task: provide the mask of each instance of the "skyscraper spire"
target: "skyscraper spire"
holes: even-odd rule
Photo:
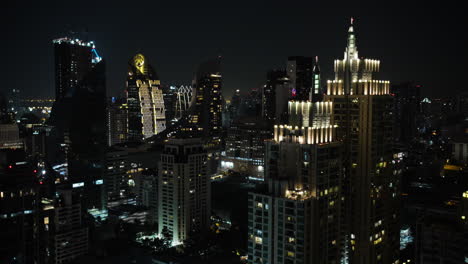
[[[318,56],[315,56],[313,68],[313,72],[319,74],[320,74],[320,69],[318,61]]]
[[[348,37],[344,60],[351,59],[358,59],[358,53],[356,43],[356,39],[354,30],[353,25],[354,27],[354,20],[356,20],[352,17],[351,16],[350,22],[350,26],[348,30]]]

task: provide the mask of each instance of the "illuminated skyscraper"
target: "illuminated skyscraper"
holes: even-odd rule
[[[220,59],[215,59],[202,63],[199,67],[194,80],[193,89],[194,93],[192,99],[192,109],[190,123],[193,132],[197,133],[207,138],[212,138],[209,140],[215,144],[219,144],[220,140],[222,125],[221,113],[222,111],[222,97],[221,90],[222,86],[221,82],[222,78],[220,71]]]
[[[208,230],[211,210],[210,207],[210,179],[207,173],[207,153],[204,149],[201,140],[192,138],[193,139],[171,139],[164,145],[164,149],[158,167],[158,196],[159,234],[167,234],[171,237],[174,244],[182,243],[194,232],[202,232]]]
[[[342,178],[341,161],[342,143],[335,139],[336,127],[331,122],[330,117],[334,107],[331,102],[290,101],[288,105],[289,120],[288,124],[274,126],[274,140],[266,142],[265,173],[268,189],[263,192],[249,193],[249,206],[248,231],[249,235],[248,250],[248,263],[301,263],[314,264],[318,263],[335,264],[340,263],[342,247],[341,238],[341,182]]]
[[[68,95],[77,87],[79,83],[91,69],[95,63],[98,63],[101,59],[96,50],[93,41],[86,41],[65,37],[53,40],[55,59],[55,74],[56,100],[59,100]]]
[[[388,263],[398,263],[399,255],[399,180],[401,171],[397,168],[399,160],[394,158],[392,130],[393,126],[393,98],[390,94],[390,81],[375,80],[374,75],[380,69],[380,62],[376,60],[359,58],[353,24],[351,22],[348,32],[348,43],[342,60],[336,60],[334,65],[335,73],[335,80],[328,81],[325,99],[334,103],[333,121],[338,125],[337,136],[345,144],[344,167],[345,171],[344,184],[346,236],[346,248],[345,252],[349,253],[347,261],[354,264]]]
[[[107,108],[107,142],[109,147],[116,144],[123,143],[127,141],[128,127],[127,123],[128,109],[125,98],[117,98],[113,97],[108,101]]]
[[[165,109],[163,95],[160,85],[160,81],[156,73],[146,60],[142,54],[137,54],[130,60],[127,81],[127,95],[128,117],[128,141],[139,141],[153,136],[161,132],[166,128]]]

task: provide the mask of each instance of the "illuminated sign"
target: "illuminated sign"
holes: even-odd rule
[[[84,186],[84,182],[78,182],[80,183],[75,183],[71,186],[74,188],[84,187],[82,186]]]

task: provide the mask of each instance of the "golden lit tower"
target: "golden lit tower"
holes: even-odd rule
[[[268,184],[268,190],[249,193],[249,221],[248,263],[270,263],[339,264],[342,256],[341,207],[341,193],[342,171],[341,167],[342,143],[336,139],[336,127],[332,122],[333,104],[329,102],[291,101],[288,104],[288,124],[274,126],[274,139],[266,142],[265,167],[265,177]]]
[[[137,54],[130,60],[127,81],[127,95],[128,117],[128,141],[140,141],[162,132],[166,127],[165,112],[163,94],[160,85],[160,81],[156,73],[153,69],[147,62],[145,57],[141,54]]]
[[[380,263],[384,264],[398,263],[399,243],[399,178],[401,172],[398,168],[399,160],[395,158],[392,147],[393,110],[393,98],[389,93],[390,81],[375,80],[373,75],[379,71],[380,64],[378,60],[359,58],[354,30],[353,19],[351,24],[349,28],[347,46],[342,60],[336,60],[334,64],[335,74],[335,79],[327,82],[327,92],[324,99],[334,103],[333,122],[338,125],[337,137],[344,142],[344,163],[345,175],[343,183],[345,232],[345,263],[362,264]]]

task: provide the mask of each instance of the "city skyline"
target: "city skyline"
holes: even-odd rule
[[[5,76],[0,92],[0,226],[0,263],[29,264],[159,263],[164,264],[411,264],[468,263],[468,95],[461,82],[466,43],[458,32],[464,32],[461,11],[419,3],[364,5],[354,3],[274,2],[161,2],[86,2],[8,3],[2,32],[10,39],[0,42],[6,61],[0,70]]]
[[[433,67],[433,65],[452,65],[466,55],[457,53],[466,42],[457,31],[462,29],[462,17],[457,15],[457,11],[414,3],[403,7],[389,5],[384,7],[340,5],[334,9],[323,4],[306,4],[288,5],[251,3],[239,7],[188,3],[184,9],[169,3],[147,3],[147,8],[126,6],[118,2],[111,6],[106,3],[78,4],[72,10],[61,4],[46,3],[36,7],[42,12],[30,12],[34,8],[22,10],[17,4],[9,3],[7,15],[1,19],[8,26],[2,29],[3,35],[20,41],[20,45],[7,41],[2,43],[2,49],[16,51],[5,53],[9,64],[2,65],[2,72],[6,72],[10,66],[20,66],[25,70],[11,73],[0,90],[4,93],[15,88],[33,97],[54,97],[53,73],[53,49],[50,41],[56,38],[67,36],[69,29],[88,30],[88,39],[95,41],[101,56],[107,60],[108,95],[122,95],[125,85],[126,65],[129,57],[138,52],[146,54],[160,75],[162,85],[189,85],[198,64],[202,61],[219,55],[223,57],[222,71],[225,82],[223,93],[228,99],[238,88],[244,93],[253,88],[260,88],[266,81],[266,71],[273,69],[282,69],[288,56],[319,56],[324,79],[332,78],[331,63],[336,53],[341,51],[340,45],[346,38],[345,34],[333,34],[345,29],[350,17],[355,16],[359,35],[359,46],[366,50],[369,57],[382,57],[386,71],[393,74],[380,76],[396,83],[412,79],[424,86],[423,94],[439,96],[448,93],[453,94],[463,91],[457,84],[461,75],[461,67]],[[28,78],[23,77],[23,72],[31,72]]]

